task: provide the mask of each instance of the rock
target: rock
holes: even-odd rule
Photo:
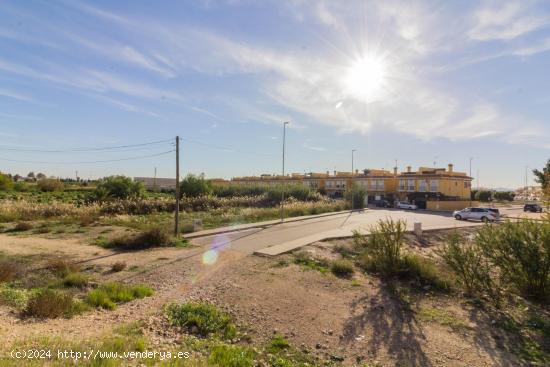
[[[343,356],[337,355],[332,355],[331,354],[330,359],[334,361],[338,361],[340,362],[344,361],[345,358]]]

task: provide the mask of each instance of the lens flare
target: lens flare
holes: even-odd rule
[[[216,263],[218,259],[219,255],[219,252],[216,250],[210,249],[203,254],[202,259],[203,264],[208,265],[212,265]]]

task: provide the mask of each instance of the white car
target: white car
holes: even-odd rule
[[[406,202],[397,201],[395,205],[396,208],[401,209],[417,210],[419,208],[414,204],[413,204]]]
[[[453,217],[458,220],[467,220],[469,219],[480,220],[484,222],[494,221],[498,218],[496,214],[492,211],[486,208],[466,208],[459,211],[453,211]]]

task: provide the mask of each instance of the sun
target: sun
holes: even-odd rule
[[[348,93],[355,98],[367,101],[370,101],[377,98],[383,87],[386,81],[386,67],[382,59],[370,56],[369,56],[356,59],[347,69],[344,76],[343,83],[347,93]]]

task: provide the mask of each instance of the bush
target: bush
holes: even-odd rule
[[[33,229],[33,224],[28,222],[20,222],[16,224],[16,226],[11,230],[14,232],[18,232],[27,231]]]
[[[183,196],[191,197],[206,196],[212,194],[212,186],[210,182],[201,177],[190,174],[188,174],[182,181],[180,184],[180,195]]]
[[[330,268],[332,273],[337,276],[340,277],[347,278],[351,277],[354,272],[353,265],[350,261],[342,259],[343,260],[336,260],[331,263],[331,267]]]
[[[478,190],[475,195],[475,200],[483,202],[488,202],[492,200],[492,191],[486,190]]]
[[[441,273],[433,262],[428,259],[412,254],[406,254],[401,259],[400,264],[399,276],[409,279],[415,279],[422,286],[429,286],[434,288],[437,290],[446,292],[450,290],[452,281],[453,280]]]
[[[53,259],[48,262],[47,267],[52,272],[56,275],[60,277],[65,277],[72,273],[76,273],[80,271],[80,266],[62,259]]]
[[[216,335],[228,339],[234,338],[236,332],[236,328],[232,321],[230,316],[219,310],[213,305],[205,303],[186,303],[184,304],[171,304],[166,309],[168,319],[171,325],[185,328],[188,332],[197,334],[203,337],[207,337],[211,335]]]
[[[448,238],[447,242],[438,253],[452,270],[456,273],[459,282],[465,289],[468,294],[473,295],[477,293],[490,292],[494,289],[494,283],[491,276],[491,266],[480,247],[474,243],[464,243],[464,239],[456,232]]]
[[[126,262],[120,261],[113,263],[111,267],[111,271],[114,272],[119,272],[125,269],[127,265]]]
[[[27,183],[23,182],[17,182],[15,183],[14,184],[13,189],[18,192],[26,192],[30,191],[30,187]]]
[[[26,307],[29,297],[30,292],[25,289],[20,289],[8,287],[4,286],[5,287],[0,287],[0,304],[9,306],[14,308],[18,310],[22,310]]]
[[[378,221],[377,225],[372,227],[368,236],[363,235],[358,232],[354,232],[354,244],[357,248],[365,250],[361,257],[363,266],[368,270],[382,273],[385,275],[394,275],[400,271],[401,261],[401,249],[403,244],[406,225],[404,221],[400,220],[387,219]]]
[[[10,260],[2,260],[0,263],[0,282],[8,282],[16,279],[21,276],[24,271],[24,266],[20,263]]]
[[[51,179],[45,178],[37,181],[37,187],[40,191],[45,192],[50,192],[59,191],[63,190],[64,186],[62,182],[56,179]]]
[[[514,192],[504,191],[505,192],[499,191],[497,191],[493,193],[493,196],[495,200],[504,201],[513,201],[515,197],[515,193]]]
[[[208,361],[211,364],[222,367],[250,367],[254,366],[254,354],[252,350],[243,347],[223,344],[221,344],[212,348]]]
[[[0,191],[8,191],[13,189],[14,184],[12,178],[4,174],[1,174],[0,172]]]
[[[361,186],[355,183],[353,183],[346,191],[344,196],[347,202],[351,203],[351,209],[363,209],[365,201],[367,194],[366,190]]]
[[[56,318],[64,316],[69,317],[74,315],[83,311],[84,309],[80,303],[73,300],[73,296],[69,293],[50,289],[44,289],[35,294],[29,299],[26,307],[23,313],[27,316],[42,318]]]
[[[83,288],[87,286],[89,281],[89,277],[84,274],[80,273],[76,272],[78,273],[69,273],[63,280],[63,284],[68,287],[72,287]]]
[[[99,181],[93,194],[93,199],[100,201],[118,199],[138,199],[143,197],[145,193],[145,188],[141,182],[134,182],[131,178],[123,176],[111,176],[103,178]]]
[[[482,227],[475,238],[476,244],[480,247],[488,261],[498,268],[503,281],[513,284],[516,288],[526,295],[542,300],[550,297],[550,221],[539,222],[530,220],[523,220],[518,222],[507,222],[498,226],[491,225]]]
[[[272,354],[276,354],[280,352],[288,349],[291,347],[289,342],[281,335],[275,335],[271,340],[266,348],[268,352]]]
[[[127,235],[122,236],[101,244],[102,247],[128,251],[145,249],[154,247],[173,246],[175,243],[165,229],[157,226],[158,227],[152,227],[136,235],[131,236]]]
[[[108,309],[115,309],[117,303],[123,303],[131,301],[138,298],[144,298],[153,294],[153,290],[147,286],[139,285],[131,286],[116,282],[110,282],[101,285],[99,288],[91,291],[87,294],[86,302],[92,306]]]

